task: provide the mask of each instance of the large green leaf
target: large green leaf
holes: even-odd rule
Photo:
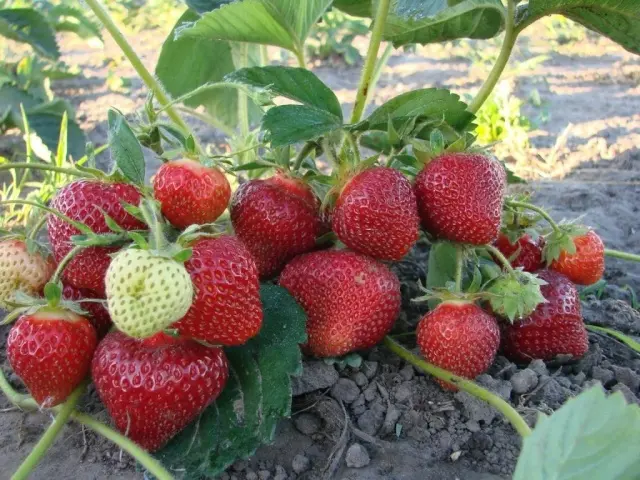
[[[184,95],[208,83],[220,82],[225,75],[236,70],[233,45],[228,42],[209,38],[188,36],[176,38],[175,33],[180,26],[196,20],[200,17],[195,12],[187,10],[177,22],[173,31],[164,42],[156,68],[156,74],[170,94],[175,97]],[[204,91],[187,99],[184,103],[191,107],[204,106],[208,114],[219,122],[219,127],[230,135],[238,124],[238,91],[233,88],[218,88]],[[260,118],[262,112],[250,101],[250,118],[253,123]]]
[[[371,12],[372,8],[372,0],[334,0],[333,6],[353,16],[369,17],[373,14]]]
[[[449,282],[455,282],[456,266],[456,258],[457,254],[456,247],[452,244],[448,242],[440,242],[432,245],[429,254],[427,276],[427,288],[431,289],[438,288],[445,288]],[[428,302],[431,309],[435,308],[439,301],[433,299]]]
[[[311,28],[331,4],[331,0],[243,0],[224,5],[217,9],[204,14],[200,19],[189,25],[182,26],[177,32],[178,36],[192,36],[211,39],[275,45],[300,54],[303,50],[304,42]]]
[[[96,38],[102,41],[101,29],[100,25],[95,23],[87,16],[83,10],[72,5],[62,4],[51,6],[47,13],[55,31],[66,31],[74,33],[83,39]]]
[[[215,403],[202,414],[199,419],[178,435],[159,455],[164,464],[172,469],[181,470],[181,478],[193,479],[216,475],[237,459],[249,456],[263,443],[272,441],[278,421],[283,417],[290,415],[291,401],[290,375],[300,375],[302,368],[299,345],[306,340],[305,324],[306,317],[302,309],[283,288],[272,285],[263,285],[261,291],[264,314],[264,323],[259,335],[241,347],[226,349],[230,364],[230,377],[225,389]]]
[[[598,385],[572,399],[549,417],[541,413],[533,433],[529,437],[525,438],[514,476],[514,480],[581,480],[585,479],[628,480],[637,479],[640,471],[640,408],[636,405],[627,405],[621,393],[616,393],[607,397]]]
[[[223,5],[233,2],[235,0],[186,0],[187,5],[193,10],[199,13],[203,13],[211,11],[218,8]]]
[[[556,14],[561,14],[611,39],[633,53],[640,54],[640,2],[636,0],[530,0],[527,4],[521,5],[518,10],[519,25],[522,29],[538,19],[547,15]]]
[[[26,43],[32,46],[38,53],[49,58],[57,59],[60,54],[56,40],[54,31],[44,16],[36,10],[28,8],[17,8],[13,9],[0,9],[0,35],[1,35],[13,40]]]
[[[327,86],[314,74],[310,71],[302,68],[294,68],[279,66],[266,66],[241,69],[226,76],[224,81],[243,84],[258,89],[266,89],[274,96],[283,96],[307,105],[313,106],[331,113],[342,120],[342,111],[339,100],[331,89]]]
[[[372,130],[387,130],[389,119],[396,123],[402,123],[413,117],[418,117],[421,121],[425,120],[444,121],[450,126],[459,131],[463,131],[468,128],[474,116],[467,111],[467,105],[461,101],[459,96],[445,89],[428,88],[405,93],[396,97],[379,107],[366,119],[353,127],[357,131]]]
[[[305,105],[284,105],[271,108],[264,116],[262,122],[262,128],[266,133],[266,139],[270,142],[272,147],[284,146],[305,141],[313,140],[330,133],[342,127],[342,119],[324,110]]]
[[[20,126],[21,122],[21,118],[20,105],[22,104],[26,110],[37,105],[40,101],[23,90],[13,85],[5,84],[0,87],[0,116],[5,117],[5,124],[0,125],[0,129],[6,129]]]
[[[448,0],[393,0],[384,32],[384,38],[397,46],[415,43],[426,44],[462,38],[485,39],[492,38],[499,34],[505,23],[506,10],[500,0],[464,0],[450,7]]]

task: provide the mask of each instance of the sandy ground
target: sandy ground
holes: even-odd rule
[[[509,478],[518,452],[518,440],[508,425],[464,396],[441,392],[434,383],[376,349],[368,354],[365,368],[336,372],[334,367],[319,367],[327,379],[319,391],[309,391],[295,401],[298,411],[317,401],[317,406],[282,423],[275,445],[261,449],[254,461],[237,463],[224,478],[235,480],[315,478],[369,479]],[[610,247],[631,251],[640,248],[637,217],[640,193],[640,60],[609,42],[588,37],[588,48],[566,45],[549,52],[549,43],[533,34],[520,43],[515,58],[524,59],[546,54],[547,60],[509,80],[519,96],[525,100],[536,89],[543,101],[542,108],[527,104],[524,111],[533,119],[544,113],[548,118],[531,132],[531,154],[517,164],[522,173],[537,180],[523,187],[560,218],[584,215],[584,221],[597,229]],[[110,69],[105,56],[117,65],[112,72],[129,79],[135,76],[109,39],[104,52],[63,39],[64,61],[81,66],[85,78],[56,83],[55,93],[70,99],[77,109],[77,118],[92,141],[99,145],[106,140],[106,113],[111,105],[129,114],[144,103],[145,93],[139,81],[133,78],[131,88],[121,93],[110,91],[104,83]],[[591,363],[566,366],[533,366],[538,386],[528,392],[521,411],[531,414],[539,410],[549,411],[596,379],[612,390],[624,384],[637,401],[639,388],[634,382],[640,371],[639,360],[607,339],[591,337]],[[447,87],[464,96],[475,92],[488,69],[467,59],[481,44],[473,43],[470,47],[455,45],[421,48],[414,54],[394,53],[383,74],[374,100],[377,105],[404,91],[427,86]],[[104,441],[71,424],[32,476],[33,479],[139,479],[130,459]],[[32,447],[49,421],[45,414],[26,414],[16,411],[0,412],[0,478],[8,478]],[[336,91],[348,110],[353,101],[360,68],[314,66],[314,71]],[[525,400],[512,389],[514,375],[526,368],[500,359],[482,382],[516,404]],[[592,322],[612,323],[612,317],[629,316],[629,334],[640,335],[640,320],[636,312],[612,300],[604,304],[594,300],[585,307]],[[611,282],[610,296],[629,299],[622,286],[640,287],[640,268],[613,260],[607,264],[606,278]],[[371,463],[362,469],[348,468],[342,460],[335,469],[327,470],[329,451],[345,453],[354,441],[362,444],[371,456]],[[136,36],[134,44],[150,69],[156,63],[162,33],[144,32]],[[424,275],[424,251],[417,251],[407,262],[409,273],[402,277],[407,284]],[[341,440],[343,414],[338,402],[346,404],[352,426],[345,442]],[[404,311],[403,324],[415,324],[421,311]],[[21,140],[15,134],[2,140],[0,148],[6,150]],[[104,416],[101,406],[91,399],[87,409]],[[214,132],[198,129],[206,140],[218,138]],[[626,381],[619,368],[630,369],[631,380]],[[396,424],[404,425],[399,440],[396,436]],[[361,433],[379,422],[380,427]],[[10,407],[2,398],[0,408]]]

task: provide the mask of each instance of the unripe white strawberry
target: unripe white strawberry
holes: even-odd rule
[[[154,255],[149,250],[127,249],[118,253],[112,261],[106,275],[106,285],[108,308],[113,322],[119,330],[132,337],[141,338],[149,337],[161,331],[184,316],[191,305],[193,297],[193,287],[190,277],[183,264],[172,259]]]
[[[22,240],[13,239],[0,242],[0,308],[8,309],[10,306],[6,303],[14,300],[15,292],[19,290],[30,295],[34,295],[40,292],[53,273],[55,266],[51,258],[46,258],[38,252],[30,253]]]

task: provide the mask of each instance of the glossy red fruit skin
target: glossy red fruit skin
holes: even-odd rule
[[[183,229],[193,224],[205,224],[214,222],[224,211],[227,207],[231,196],[231,187],[225,175],[219,169],[207,167],[193,160],[184,159],[163,164],[158,171],[153,180],[154,196],[161,204],[162,213],[175,227]]]
[[[141,197],[140,192],[132,185],[121,183],[111,183],[95,180],[76,180],[63,187],[51,202],[51,207],[67,216],[88,226],[94,233],[109,233],[110,230],[106,224],[103,213],[107,214],[121,227],[126,230],[146,229],[145,225],[124,210],[120,202],[139,205]],[[84,288],[96,292],[101,298],[105,297],[104,277],[111,260],[109,255],[118,249],[111,247],[89,247],[77,254],[64,270],[63,277],[65,282],[77,288]],[[48,215],[48,233],[55,261],[59,263],[73,247],[71,236],[81,234],[76,228],[54,215]]]
[[[400,311],[401,296],[399,279],[386,266],[366,256],[353,252],[345,251],[325,250],[299,256],[287,265],[280,278],[280,285],[287,289],[302,306],[308,316],[307,326],[308,340],[307,348],[314,355],[321,357],[339,356],[353,351],[370,348],[379,343],[392,327]]]
[[[472,379],[485,372],[492,364],[500,344],[500,330],[495,318],[473,303],[444,302],[440,304],[432,311],[426,314],[421,320],[417,329],[417,343],[424,357],[430,362],[453,373],[466,378]],[[439,384],[444,388],[450,390],[458,390],[452,384],[438,380]]]
[[[173,337],[163,333],[141,340],[128,337],[121,332],[111,332],[101,342],[96,350],[92,365],[92,376],[98,393],[118,429],[136,443],[151,452],[158,450],[213,402],[224,388],[228,377],[228,362],[222,349],[209,347],[189,339]]]
[[[419,220],[415,195],[411,183],[397,170],[385,167],[374,167],[357,174],[343,188],[338,198],[332,213],[332,224],[333,230],[341,241],[352,250],[383,260],[399,260],[406,255],[418,239],[419,233]]]
[[[549,270],[542,270],[537,273],[539,277],[546,281],[547,285],[541,286],[541,291],[547,302],[540,304],[530,316],[513,324],[505,324],[502,329],[502,347],[506,356],[513,360],[526,362],[534,359],[551,360],[561,354],[571,355],[578,358],[584,355],[588,349],[588,335],[582,318],[580,299],[576,288],[568,278],[560,273]]]
[[[283,179],[277,176],[264,180],[252,180],[241,185],[232,197],[230,210],[232,223],[238,237],[250,251],[257,265],[261,278],[269,278],[279,273],[287,262],[298,255],[313,250],[316,246],[316,238],[321,234],[322,224],[319,214],[318,203],[309,188],[300,182],[287,178],[288,184],[284,184]]]
[[[536,242],[527,234],[522,235],[513,245],[505,234],[500,234],[495,243],[495,247],[509,260],[519,250],[517,257],[511,260],[511,264],[514,268],[518,268],[522,267],[525,272],[534,272],[543,267],[543,260],[542,253],[544,246],[544,237],[539,237]]]
[[[551,269],[561,273],[566,276],[573,282],[580,285],[590,285],[595,283],[601,279],[605,268],[604,249],[604,245],[600,237],[594,231],[590,231],[584,235],[578,236],[574,238],[576,249],[576,253],[572,255],[562,252],[559,258],[551,264]]]
[[[480,245],[491,243],[498,237],[506,187],[506,174],[503,166],[496,160],[480,154],[464,153],[445,153],[429,162],[415,179],[415,189],[419,213],[423,227],[435,236],[456,242]]]
[[[184,335],[212,344],[230,346],[243,344],[258,333],[262,325],[263,313],[260,297],[260,287],[257,267],[249,251],[237,238],[230,236],[223,236],[218,238],[205,238],[198,240],[191,245],[193,255],[185,264],[194,286],[195,294],[193,302],[185,317],[171,326]]]
[[[89,372],[93,355],[97,344],[97,334],[88,319],[66,311],[65,315],[74,320],[67,320],[58,313],[49,313],[37,312],[33,314],[21,316],[12,327],[7,340],[7,356],[14,371],[23,381],[36,402],[43,407],[52,407],[63,403],[71,393],[83,380]]]
[[[99,339],[103,338],[108,332],[113,325],[108,311],[103,304],[96,302],[83,302],[84,299],[100,299],[96,293],[86,289],[79,289],[70,285],[64,285],[62,295],[64,299],[77,302],[83,310],[87,312],[86,317],[95,329]]]

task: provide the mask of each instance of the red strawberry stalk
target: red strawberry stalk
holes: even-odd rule
[[[502,413],[520,435],[524,438],[531,434],[531,429],[523,418],[511,405],[495,394],[472,381],[454,374],[420,358],[404,347],[389,336],[386,336],[383,341],[385,347],[416,368],[439,379],[440,381],[452,384],[459,389],[468,393],[486,402]]]
[[[74,420],[106,438],[125,451],[129,454],[147,470],[159,480],[173,480],[174,476],[167,471],[158,461],[143,449],[127,438],[101,422],[88,415],[72,410],[70,417]],[[0,369],[0,389],[11,403],[22,410],[29,411],[38,411],[42,408],[28,395],[21,394],[15,391],[9,383]],[[63,406],[58,406],[51,409],[52,412],[58,413],[62,410]]]

